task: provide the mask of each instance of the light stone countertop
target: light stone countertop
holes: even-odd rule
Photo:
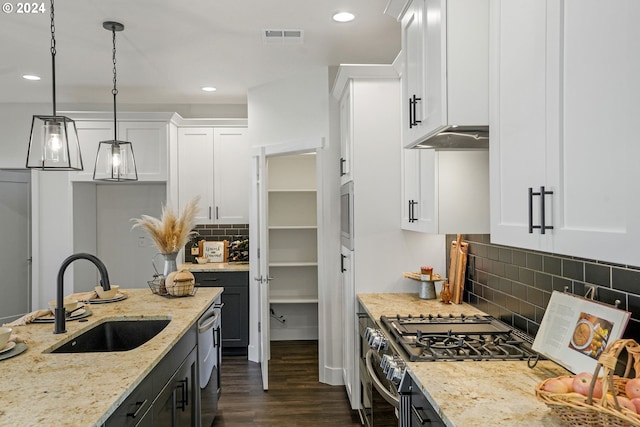
[[[192,272],[226,272],[249,271],[249,263],[227,263],[214,262],[210,263],[200,264],[187,263],[183,263],[178,266],[178,269],[186,269]]]
[[[14,332],[27,341],[28,349],[23,353],[12,358],[0,361],[0,426],[39,426],[62,425],[66,427],[85,426],[101,426],[105,421],[187,331],[222,292],[224,288],[199,288],[194,296],[179,298],[168,298],[152,294],[149,289],[124,289],[128,294],[128,298],[118,302],[90,305],[92,315],[86,318],[88,322],[66,321],[66,334],[53,334],[54,323],[40,323],[14,327]],[[43,352],[73,338],[103,320],[129,318],[161,318],[168,316],[172,319],[170,323],[154,338],[137,348],[126,352],[67,354],[52,354]]]
[[[408,362],[407,366],[429,401],[447,425],[453,427],[499,426],[503,427],[545,427],[564,426],[560,419],[551,414],[546,405],[536,399],[534,389],[537,384],[547,378],[570,373],[553,361],[539,361],[535,368],[529,369],[526,361],[442,362]],[[408,293],[398,294],[386,293],[384,294],[358,294],[358,298],[367,313],[378,323],[381,315],[434,314],[485,314],[467,303],[445,305],[439,299],[427,300],[419,299],[418,294]]]

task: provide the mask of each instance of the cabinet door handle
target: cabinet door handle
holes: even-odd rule
[[[414,94],[410,100],[410,128],[411,128],[418,125],[417,124],[421,123],[421,120],[416,120],[417,114],[417,109],[416,111],[418,101],[421,101],[421,98],[418,97]]]
[[[413,200],[410,200],[409,203],[409,222],[412,223],[417,221],[417,219],[415,216],[415,205],[417,205],[419,203]]]
[[[177,402],[176,407],[177,409],[181,409],[184,412],[188,403],[188,377],[185,377],[185,379],[179,381],[179,383],[176,388],[180,388],[180,395],[181,393],[180,400]]]
[[[425,418],[423,418],[422,413],[422,408],[414,407],[416,406],[411,405],[411,409],[416,418],[417,418],[420,425],[425,425],[426,423],[431,421],[429,417]]]
[[[212,209],[210,205],[208,208],[208,219],[211,220],[212,218]]]
[[[532,187],[528,187],[528,225],[529,225],[528,229],[529,234],[532,234],[533,232],[534,227],[533,222],[533,195],[534,195]]]
[[[217,205],[215,211],[216,212],[215,217],[216,220],[220,219],[219,218],[219,208]]]
[[[140,402],[136,402],[136,404],[137,408],[136,408],[135,412],[126,414],[127,417],[137,418],[140,412],[145,406],[148,401],[146,398],[144,401]]]
[[[346,175],[346,172],[344,170],[344,166],[346,162],[346,160],[345,159],[341,157],[340,160],[340,176],[342,176]]]
[[[341,272],[345,272],[347,271],[344,267],[344,261],[346,257],[345,255],[341,254]]]
[[[540,229],[540,234],[545,234],[546,230],[552,229],[555,227],[546,225],[546,211],[545,203],[546,195],[553,195],[553,191],[547,191],[544,186],[541,186],[539,192],[534,192],[531,186],[528,190],[528,197],[529,219],[529,233],[532,234],[534,229]],[[533,196],[540,196],[540,225],[533,225]]]

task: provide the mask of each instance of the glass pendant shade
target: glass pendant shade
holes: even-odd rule
[[[93,176],[93,180],[118,182],[123,181],[138,181],[137,170],[132,145],[130,142],[114,140],[109,141],[100,141],[98,149]]]
[[[33,116],[30,137],[26,167],[36,169],[46,170],[79,171],[83,170],[83,165],[75,122],[67,117],[63,116]]]

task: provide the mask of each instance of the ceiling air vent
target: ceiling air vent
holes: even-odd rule
[[[262,36],[264,43],[269,44],[303,44],[304,31],[299,29],[267,29],[262,31]]]

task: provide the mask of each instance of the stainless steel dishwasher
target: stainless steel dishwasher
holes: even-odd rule
[[[213,303],[201,317],[198,322],[198,348],[199,382],[201,394],[200,409],[201,425],[204,427],[210,427],[215,417],[221,390],[220,370],[221,358],[221,310],[222,306],[220,297]]]

